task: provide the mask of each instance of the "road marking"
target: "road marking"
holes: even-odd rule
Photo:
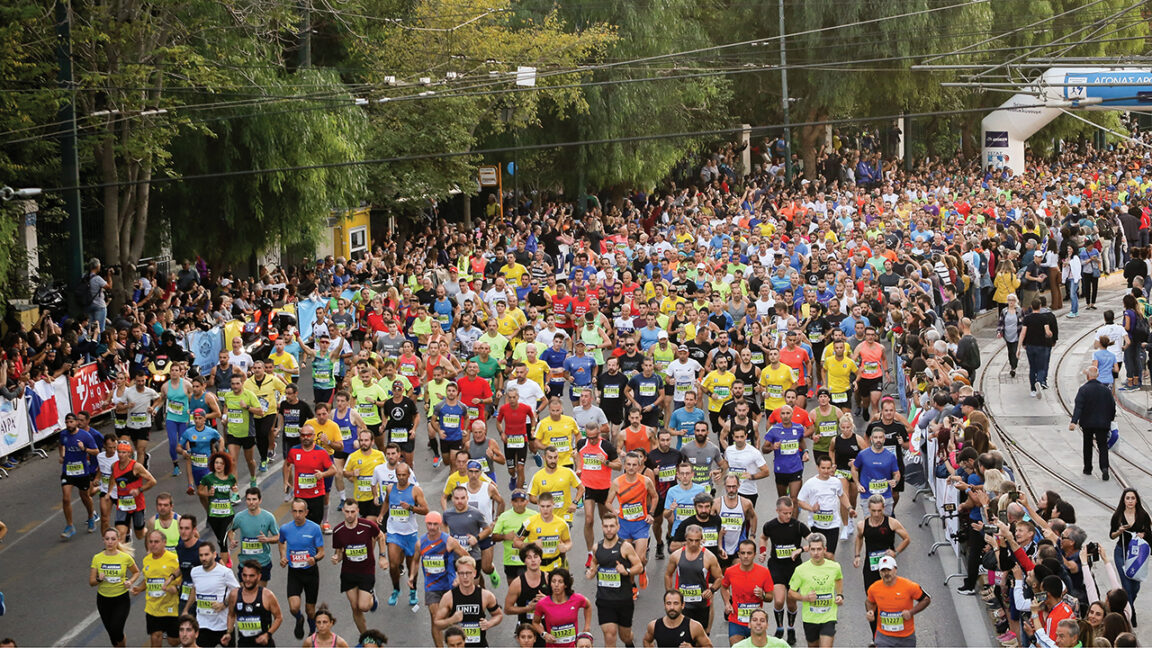
[[[37,526],[40,523],[34,520],[30,522],[16,532],[19,534],[24,534],[28,532]]]

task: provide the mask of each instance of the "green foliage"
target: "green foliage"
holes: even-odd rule
[[[159,188],[165,214],[171,222],[174,247],[185,255],[200,254],[213,263],[228,264],[243,262],[268,249],[315,243],[331,209],[359,205],[365,194],[366,167],[352,166],[300,171],[286,171],[166,184]],[[290,101],[279,107],[248,106],[243,108],[223,107],[216,111],[230,118],[206,122],[207,133],[189,129],[173,143],[172,172],[184,176],[258,169],[321,165],[365,158],[367,118],[333,72],[305,68],[293,74],[264,70],[247,71],[245,78],[256,83],[266,97],[304,97],[307,93],[325,97],[324,101]],[[336,101],[345,105],[341,108],[331,107]]]

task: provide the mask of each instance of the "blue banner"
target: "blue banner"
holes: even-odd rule
[[[316,309],[326,306],[327,299],[313,297],[308,299],[298,302],[296,307],[297,313],[297,323],[299,328],[301,339],[307,340],[312,334],[312,329],[315,318],[315,313]]]
[[[195,355],[195,363],[201,374],[206,375],[217,362],[219,354],[223,347],[220,327],[214,327],[207,331],[195,330],[188,335],[188,347]]]

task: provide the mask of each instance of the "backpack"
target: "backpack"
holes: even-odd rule
[[[96,292],[93,288],[93,274],[89,272],[78,282],[74,289],[74,293],[76,300],[78,306],[86,311],[94,301],[96,296]]]
[[[1133,311],[1136,315],[1133,319],[1132,333],[1131,338],[1134,343],[1143,343],[1148,341],[1149,337],[1149,328],[1147,320],[1142,311],[1144,309],[1138,309]]]

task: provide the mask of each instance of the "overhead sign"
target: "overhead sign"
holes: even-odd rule
[[[499,185],[499,166],[481,166],[479,169],[479,182],[482,187],[494,187]]]

